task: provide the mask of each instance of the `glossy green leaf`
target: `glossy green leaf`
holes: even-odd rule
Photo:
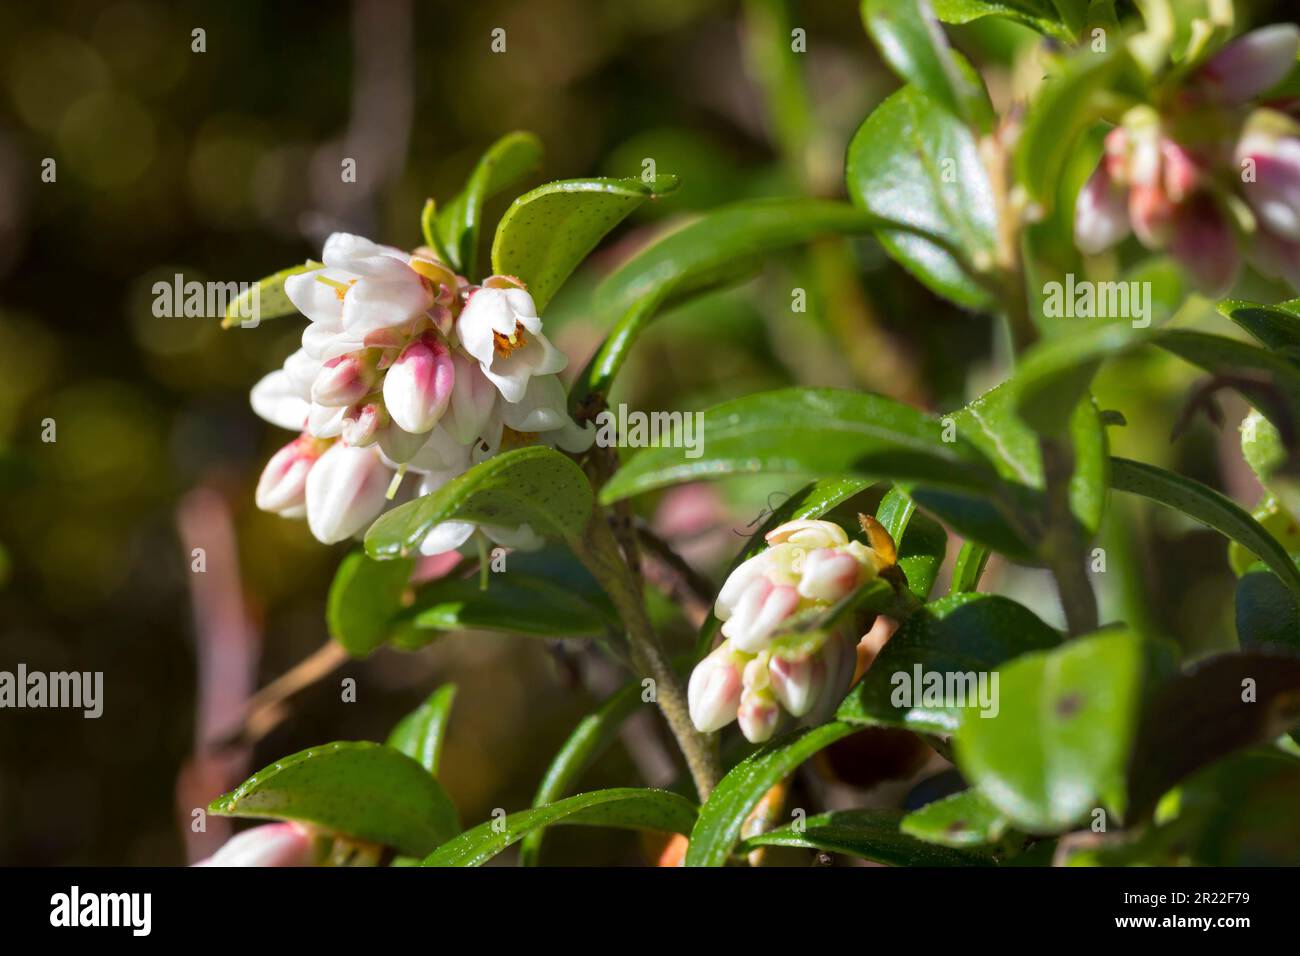
[[[1294,360],[1300,359],[1300,299],[1295,299],[1273,305],[1237,300],[1226,300],[1218,303],[1217,308],[1220,313],[1231,320],[1269,348],[1284,352]]]
[[[435,491],[405,504],[381,516],[365,534],[366,552],[376,558],[391,558],[415,553],[432,528],[441,522],[453,520],[510,527],[527,524],[546,537],[569,539],[581,533],[591,516],[593,494],[585,475],[571,459],[547,447],[534,446],[503,452],[475,466]]]
[[[928,843],[951,847],[968,847],[995,844],[1002,840],[1009,828],[1009,821],[986,799],[976,790],[969,789],[937,800],[905,816],[900,823],[900,831]]]
[[[886,63],[907,82],[967,123],[985,125],[991,114],[981,91],[961,68],[942,30],[930,17],[928,6],[923,0],[861,0],[861,14],[865,25]]]
[[[915,503],[899,488],[891,487],[882,498],[876,512],[875,517],[887,531],[896,544],[901,540],[916,509]]]
[[[1055,649],[1023,655],[1000,668],[1000,710],[995,717],[985,718],[977,710],[966,710],[954,739],[958,768],[990,803],[1021,829],[1037,833],[1061,832],[1074,826],[1092,810],[1103,805],[1122,817],[1126,809],[1126,770],[1138,726],[1147,656],[1143,641],[1127,630],[1110,630],[1075,639]]]
[[[781,524],[801,518],[820,518],[839,505],[868,488],[872,482],[866,479],[850,478],[826,478],[812,482],[802,487],[763,518],[759,527],[747,540],[726,571],[723,580],[746,560],[767,548],[766,535]],[[720,623],[711,609],[701,627],[696,646],[696,657],[703,657],[710,649]]]
[[[607,233],[645,202],[677,189],[677,177],[661,176],[648,182],[638,178],[573,180],[548,183],[517,198],[500,220],[492,247],[493,270],[497,274],[512,275],[524,281],[540,313],[557,290]]]
[[[450,264],[457,259],[445,245],[438,229],[438,211],[435,201],[431,198],[426,201],[421,213],[421,229],[425,244],[434,250],[440,260],[445,263]]]
[[[536,828],[559,824],[645,829],[688,834],[696,819],[696,810],[691,802],[676,794],[655,789],[615,788],[582,794],[481,824],[442,845],[422,862],[424,866],[457,867],[480,866]]]
[[[1089,46],[1083,46],[1070,57],[1059,59],[1047,81],[1034,98],[1028,111],[1017,143],[1015,160],[1018,177],[1032,199],[1049,208],[1066,162],[1084,132],[1101,118],[1101,97],[1123,66],[1123,58],[1119,54],[1097,53]]]
[[[905,575],[910,589],[922,602],[928,598],[938,576],[946,555],[947,545],[947,533],[937,521],[925,514],[919,514],[912,517],[898,545],[898,563]]]
[[[931,290],[969,309],[990,307],[991,296],[974,271],[990,267],[996,247],[996,215],[990,184],[972,132],[957,118],[910,85],[891,95],[870,114],[850,142],[846,162],[847,191],[855,204],[878,217],[908,225],[912,231],[883,228],[877,234],[886,251]]]
[[[463,190],[436,215],[437,241],[435,245],[451,257],[450,264],[473,281],[478,280],[477,255],[483,206],[486,201],[540,165],[542,156],[542,144],[533,133],[517,131],[503,136],[486,151],[470,175]]]
[[[405,855],[424,856],[459,831],[456,810],[446,792],[423,766],[400,751],[368,741],[328,743],[282,758],[210,804],[208,812],[224,816],[293,820],[313,825],[363,841],[394,847]]]
[[[929,484],[988,492],[993,476],[986,461],[964,441],[943,442],[939,422],[904,404],[878,396],[838,390],[794,388],[752,395],[713,407],[703,413],[703,434],[707,436],[701,456],[687,459],[684,448],[666,446],[639,450],[602,489],[601,501],[610,502],[672,484],[749,473],[813,474],[923,480]]]
[[[1261,563],[1257,563],[1247,569],[1238,580],[1235,595],[1235,624],[1240,645],[1244,649],[1275,647],[1288,648],[1300,653],[1300,606],[1295,593]]]
[[[445,739],[447,723],[457,690],[456,684],[446,684],[435,691],[416,709],[404,717],[394,728],[387,741],[388,746],[405,754],[420,763],[432,776],[437,777],[442,747]]]
[[[991,555],[988,549],[974,542],[967,541],[962,544],[954,563],[950,588],[950,594],[975,592]]]
[[[1261,527],[1275,538],[1289,555],[1300,554],[1300,524],[1273,496],[1268,496],[1251,512],[1251,516]],[[1228,551],[1229,563],[1233,570],[1239,577],[1246,574],[1259,561],[1259,557],[1234,540],[1229,542]]]
[[[780,780],[826,746],[853,733],[858,728],[848,723],[834,721],[816,727],[795,731],[768,742],[732,769],[716,787],[700,810],[698,819],[691,833],[685,862],[687,866],[724,866],[740,838],[743,823],[759,800]]]
[[[892,866],[973,866],[992,865],[994,861],[991,852],[953,849],[922,841],[900,831],[900,822],[904,817],[904,811],[893,809],[866,809],[829,812],[746,839],[738,848],[743,854],[762,846],[802,847],[832,853],[841,853]]]
[[[534,797],[533,806],[539,808],[562,799],[581,776],[616,739],[625,722],[643,703],[642,696],[644,689],[640,681],[636,680],[626,685],[606,699],[596,711],[581,720],[551,761]],[[537,865],[545,832],[544,826],[536,826],[524,836],[520,849],[520,865],[525,866]]]
[[[354,657],[364,657],[380,646],[390,634],[394,619],[402,608],[402,601],[414,564],[412,560],[377,561],[367,556],[363,550],[356,550],[345,556],[335,575],[327,598],[326,619],[330,636]]]
[[[1300,573],[1279,542],[1237,504],[1219,492],[1197,481],[1151,465],[1117,457],[1112,459],[1111,482],[1114,489],[1140,495],[1177,510],[1237,541],[1264,561],[1294,593],[1300,594]]]
[[[631,258],[601,284],[595,296],[600,312],[617,317],[616,323],[574,389],[575,402],[590,394],[606,394],[639,335],[661,310],[682,297],[727,284],[752,273],[765,256],[824,235],[867,233],[875,220],[843,202],[797,198],[750,200],[723,207],[662,238]]]
[[[1160,686],[1145,711],[1133,756],[1129,789],[1134,818],[1146,815],[1167,790],[1197,770],[1236,751],[1269,742],[1300,725],[1300,654],[1288,649],[1261,648],[1200,659]]]
[[[855,724],[891,726],[944,735],[955,732],[964,711],[942,685],[927,693],[928,684],[936,678],[952,682],[951,690],[962,694],[968,711],[996,711],[997,699],[991,676],[1004,663],[1027,653],[1057,646],[1061,636],[1022,605],[1002,596],[983,594],[957,594],[932,602],[905,620],[837,710],[837,719]],[[981,702],[979,678],[984,674],[986,699]]]
[[[1056,9],[1050,0],[931,0],[936,17],[945,23],[963,24],[991,16],[1003,17],[1012,20],[1055,39],[1071,43],[1075,38],[1071,30],[1062,22]]]
[[[296,314],[297,310],[284,291],[284,283],[288,277],[321,268],[321,263],[310,260],[302,264],[289,267],[258,281],[228,303],[221,325],[225,329],[246,324],[249,328],[254,327],[262,320]]]

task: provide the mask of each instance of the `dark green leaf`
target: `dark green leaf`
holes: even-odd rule
[[[962,544],[954,564],[949,594],[975,592],[987,564],[991,552],[982,546],[973,542],[967,541]]]
[[[964,710],[944,693],[932,700],[924,696],[926,674],[956,681],[959,675],[970,675],[970,684],[963,685],[969,711],[979,713],[979,675],[986,674],[986,689],[993,690],[992,675],[1004,663],[1027,653],[1057,646],[1061,636],[1022,605],[1002,596],[983,594],[957,594],[935,601],[906,619],[838,709],[837,719],[856,724],[892,726],[945,735],[955,732]],[[996,695],[990,700],[990,711],[997,709]],[[917,682],[917,669],[921,670],[921,683]]]
[[[551,762],[534,796],[533,807],[538,808],[561,799],[591,765],[614,741],[626,721],[642,703],[643,686],[638,679],[626,685],[603,702],[597,710],[580,721]],[[524,837],[520,849],[520,865],[525,866],[537,865],[545,830],[544,826],[537,826]]]
[[[224,816],[293,820],[318,826],[356,839],[392,847],[407,855],[424,856],[459,831],[455,807],[441,786],[418,762],[392,748],[367,741],[329,743],[285,757],[249,778],[242,786],[210,803],[209,812]]]
[[[631,258],[599,286],[596,299],[601,312],[618,317],[616,324],[574,388],[575,402],[591,394],[607,394],[614,378],[639,335],[660,310],[683,296],[727,284],[751,273],[764,256],[824,235],[867,233],[874,220],[844,203],[801,198],[750,200],[722,208],[661,239]]]
[[[483,206],[486,201],[540,165],[543,147],[535,135],[529,132],[517,131],[503,136],[485,152],[468,179],[465,188],[436,215],[437,241],[435,245],[451,257],[449,264],[473,281],[477,281],[477,252]]]
[[[898,546],[898,563],[906,577],[910,589],[922,602],[928,598],[945,558],[947,545],[947,533],[939,523],[924,513],[912,516]]]
[[[568,277],[609,231],[645,202],[677,189],[676,177],[666,176],[647,182],[637,178],[573,180],[548,183],[516,199],[499,223],[491,250],[494,273],[514,276],[524,281],[540,313]]]
[[[1272,305],[1236,300],[1226,300],[1218,303],[1217,308],[1220,313],[1231,320],[1269,348],[1285,352],[1293,360],[1300,358],[1300,298]]]
[[[511,527],[527,524],[546,537],[568,539],[578,535],[590,519],[594,496],[585,475],[571,459],[549,448],[534,446],[504,452],[474,466],[433,493],[404,504],[380,517],[367,531],[365,540],[367,553],[376,558],[390,558],[414,553],[435,525],[452,520]]]
[[[1074,42],[1075,36],[1062,21],[1050,0],[931,0],[937,18],[946,23],[962,24],[991,16],[1005,17],[1053,38],[1066,42]]]
[[[330,636],[354,657],[364,657],[380,646],[390,634],[394,618],[402,608],[402,598],[415,563],[411,560],[376,561],[360,550],[349,553],[343,560],[334,577],[327,600],[326,617]]]
[[[988,269],[995,255],[996,215],[990,184],[972,132],[948,111],[940,107],[913,86],[907,86],[890,96],[870,114],[850,142],[846,162],[847,189],[855,204],[878,217],[907,225],[912,230],[882,229],[877,235],[889,254],[933,291],[971,309],[990,306],[990,295],[974,272]]]
[[[582,794],[484,823],[445,843],[425,859],[422,865],[468,867],[481,865],[538,827],[561,824],[643,829],[681,833],[689,833],[696,819],[696,808],[682,796],[661,790],[628,788],[616,788]]]
[[[738,849],[745,853],[762,846],[802,847],[833,853],[842,853],[893,866],[971,866],[992,865],[994,861],[991,852],[953,849],[922,841],[900,831],[899,826],[905,811],[890,809],[865,809],[826,813],[749,838]]]
[[[1233,501],[1215,490],[1194,480],[1148,464],[1116,457],[1112,459],[1111,482],[1115,489],[1143,496],[1184,513],[1236,541],[1261,558],[1295,593],[1300,594],[1300,573],[1279,542]]]
[[[937,800],[907,815],[900,823],[900,831],[929,843],[952,847],[968,847],[995,844],[1002,840],[1009,827],[1009,821],[975,789],[969,789]]]
[[[1265,649],[1271,646],[1291,649],[1300,653],[1300,610],[1295,593],[1287,588],[1278,577],[1258,562],[1238,580],[1235,597],[1235,621],[1239,642],[1243,649]]]
[[[394,728],[387,741],[387,745],[405,754],[420,763],[432,776],[437,777],[442,746],[445,738],[447,722],[457,689],[456,684],[446,684],[435,691],[415,710],[403,718]]]
[[[847,723],[835,721],[820,726],[796,731],[768,742],[732,769],[716,787],[700,811],[698,820],[691,834],[685,862],[687,866],[724,866],[741,836],[742,825],[753,808],[769,789],[816,753],[835,741],[852,734],[857,728]]]

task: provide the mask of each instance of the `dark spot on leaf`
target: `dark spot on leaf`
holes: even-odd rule
[[[1056,710],[1058,716],[1064,718],[1072,717],[1081,707],[1083,702],[1080,694],[1069,694],[1057,701]]]

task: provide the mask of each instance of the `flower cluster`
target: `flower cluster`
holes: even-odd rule
[[[1281,278],[1300,289],[1300,129],[1294,101],[1282,99],[1257,107],[1256,99],[1284,79],[1296,65],[1300,28],[1287,24],[1256,30],[1229,44],[1193,72],[1161,108],[1145,105],[1132,108],[1106,137],[1104,156],[1078,197],[1075,218],[1075,242],[1085,254],[1095,254],[1134,234],[1148,250],[1168,250],[1204,292],[1223,295],[1235,281],[1244,258],[1266,275]]]
[[[816,720],[823,715],[812,713],[819,703],[833,708],[851,683],[856,663],[856,642],[839,633],[815,635],[812,641],[785,642],[778,635],[782,625],[798,614],[827,608],[876,576],[881,564],[873,549],[850,539],[839,525],[827,521],[804,519],[785,523],[766,534],[767,549],[745,561],[731,573],[717,597],[714,613],[722,622],[723,642],[693,670],[688,687],[690,716],[700,732],[714,732],[736,719],[744,736],[753,743],[770,739],[784,710],[794,717]]]
[[[302,433],[271,457],[257,485],[258,507],[289,517],[305,516],[313,536],[329,545],[363,531],[383,510],[406,470],[421,475],[419,494],[428,494],[477,463],[505,449],[538,442],[576,453],[591,446],[593,428],[580,429],[566,413],[566,394],[556,375],[568,361],[546,338],[532,299],[518,279],[495,275],[474,287],[422,247],[411,254],[340,232],[329,237],[322,256],[323,267],[288,277],[284,292],[309,321],[298,349],[251,390],[252,408],[267,421]],[[434,527],[420,548],[425,555],[458,549],[475,530],[468,522],[447,522]],[[527,549],[541,543],[530,527],[481,529],[496,543]]]

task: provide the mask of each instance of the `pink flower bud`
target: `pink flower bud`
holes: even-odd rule
[[[811,726],[829,719],[851,687],[857,666],[857,640],[850,640],[838,632],[831,635],[816,654],[816,658],[825,665],[825,676],[820,690],[814,697],[810,709],[802,722]]]
[[[1174,206],[1161,185],[1135,185],[1129,190],[1128,213],[1132,228],[1144,246],[1153,250],[1163,249],[1169,243],[1174,213]]]
[[[439,422],[452,395],[455,371],[448,347],[432,334],[425,334],[409,344],[386,374],[383,389],[385,403],[393,421],[406,432],[417,434],[428,432]]]
[[[1201,85],[1215,101],[1228,105],[1242,104],[1267,91],[1285,79],[1296,65],[1297,52],[1300,47],[1300,28],[1293,24],[1276,24],[1247,33],[1225,46],[1200,68],[1197,78]]]
[[[833,522],[813,519],[798,519],[782,524],[765,535],[765,540],[770,546],[786,542],[806,548],[827,548],[845,544],[849,541],[847,535],[841,527]]]
[[[341,437],[349,445],[360,448],[374,444],[380,431],[388,422],[387,414],[381,405],[372,402],[348,408],[343,417]]]
[[[317,859],[316,840],[312,832],[298,823],[287,822],[257,826],[235,835],[210,857],[195,864],[199,866],[240,867],[297,867],[314,865]]]
[[[861,565],[852,555],[835,549],[825,548],[811,551],[804,560],[802,575],[798,587],[798,594],[802,597],[814,600],[833,602],[845,596],[857,586]]]
[[[1166,193],[1174,204],[1181,202],[1194,192],[1202,180],[1201,165],[1195,156],[1183,146],[1168,138],[1163,138],[1160,147],[1163,164],[1163,182]]]
[[[374,448],[359,448],[340,442],[330,447],[318,460],[307,477],[306,494],[307,521],[312,534],[323,543],[332,544],[350,537],[363,529],[380,514],[385,504],[390,474]]]
[[[1280,238],[1300,242],[1300,137],[1282,134],[1265,128],[1244,135],[1236,150],[1238,166],[1242,169],[1251,168],[1252,176],[1243,182],[1242,193],[1266,229]]]
[[[737,713],[737,717],[742,734],[752,743],[761,743],[770,739],[774,732],[780,717],[780,707],[770,691],[760,692],[745,690],[742,694]]]
[[[802,717],[812,709],[825,685],[827,674],[827,664],[824,654],[820,653],[796,659],[773,657],[768,666],[770,685],[775,696],[785,710],[795,717]]]
[[[720,729],[736,718],[742,690],[741,676],[730,647],[725,641],[715,651],[695,666],[688,683],[688,701],[690,717],[696,729],[703,733],[709,733]]]
[[[733,647],[747,653],[757,653],[766,647],[778,626],[795,611],[799,603],[799,594],[794,587],[786,585],[773,585],[767,578],[757,577],[750,582],[742,594],[732,614],[722,626],[722,633],[731,640]]]
[[[259,509],[289,517],[296,517],[302,515],[305,505],[305,493],[308,474],[319,457],[324,443],[304,435],[284,446],[271,457],[260,476],[255,493],[255,503]]]
[[[369,376],[358,356],[354,353],[327,360],[311,385],[311,399],[319,405],[330,407],[348,406],[360,400],[370,390]]]
[[[1123,126],[1117,126],[1108,132],[1104,140],[1104,153],[1102,159],[1102,164],[1113,183],[1117,186],[1122,187],[1127,185],[1127,171],[1130,146],[1127,132]]]
[[[1095,255],[1124,239],[1130,231],[1130,227],[1124,191],[1116,187],[1104,161],[1094,172],[1080,192],[1076,203],[1074,232],[1076,245],[1083,254]]]
[[[1171,253],[1184,268],[1193,284],[1206,294],[1215,297],[1225,295],[1234,283],[1240,269],[1241,259],[1235,232],[1226,217],[1208,195],[1201,195],[1178,208],[1170,248]]]

